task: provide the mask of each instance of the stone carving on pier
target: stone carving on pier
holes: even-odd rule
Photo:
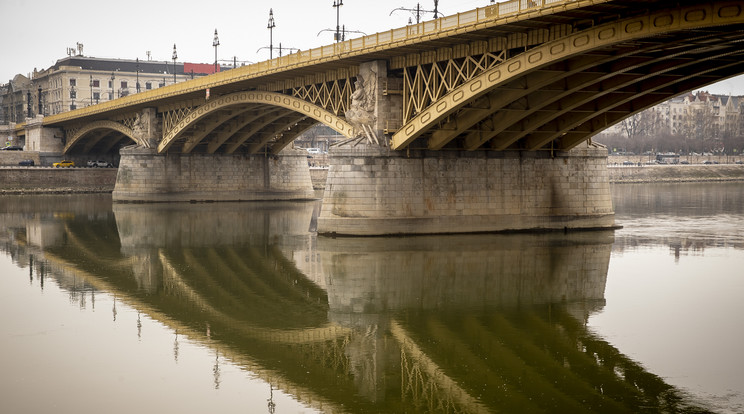
[[[158,143],[159,130],[159,126],[155,117],[155,112],[153,108],[146,108],[140,113],[136,113],[132,128],[133,133],[136,138],[137,144],[145,148],[156,148]]]
[[[356,145],[365,138],[368,144],[374,144],[386,146],[387,141],[379,138],[376,130],[377,120],[376,112],[378,88],[378,74],[372,66],[368,65],[361,65],[360,70],[356,78],[354,91],[351,97],[351,102],[350,107],[345,113],[347,120],[355,127],[356,133],[355,138],[344,141],[338,144],[341,145],[353,142]]]

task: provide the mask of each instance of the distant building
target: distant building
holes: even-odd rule
[[[174,83],[174,70],[176,83],[207,75],[231,68],[223,66],[215,68],[214,64],[198,64],[183,62],[160,61],[93,58],[77,55],[60,59],[50,68],[39,71],[35,69],[30,79],[22,75],[18,75],[6,85],[0,85],[0,123],[5,124],[12,122],[19,123],[37,115],[52,115],[115,99],[121,97],[162,87]]]
[[[23,122],[29,115],[32,112],[29,104],[32,104],[32,96],[36,95],[32,93],[33,87],[32,81],[21,74],[17,75],[7,84],[0,86],[0,124],[16,123]]]
[[[694,94],[690,93],[672,98],[644,111],[653,115],[646,118],[654,121],[653,131],[648,133],[678,135],[688,135],[693,130],[703,130],[704,134],[710,138],[718,138],[724,134],[733,135],[744,133],[744,96],[731,96],[710,94],[704,91],[700,91]],[[623,134],[622,121],[602,132],[602,134]]]
[[[710,94],[704,91],[700,91],[695,94],[690,93],[668,100],[652,108],[662,115],[663,132],[667,132],[674,135],[683,134],[697,124],[704,123],[710,135],[717,137],[723,134],[737,134],[743,131],[742,126],[744,119],[744,97]]]

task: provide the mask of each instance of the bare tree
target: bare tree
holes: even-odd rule
[[[659,112],[652,108],[633,115],[621,121],[620,126],[628,141],[625,147],[639,153],[651,149],[652,145],[652,138],[659,133],[663,124],[663,118]]]
[[[717,120],[712,107],[708,105],[697,105],[690,107],[690,111],[680,124],[679,133],[683,138],[685,143],[685,147],[696,152],[704,152],[711,151],[715,148],[719,133]]]

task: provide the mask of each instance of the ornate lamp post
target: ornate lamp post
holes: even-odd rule
[[[392,10],[390,14],[392,16],[393,12],[399,10],[408,11],[414,14],[416,18],[416,22],[418,25],[421,21],[422,13],[428,12],[432,12],[434,15],[434,19],[444,15],[438,11],[438,0],[434,0],[434,10],[423,10],[418,2],[415,9],[413,9],[400,7]],[[412,24],[410,17],[408,24]]]
[[[110,81],[111,79],[111,92],[109,101],[114,99],[114,89],[115,75],[112,71]]]
[[[270,59],[273,59],[273,28],[276,26],[273,14],[273,9],[270,9],[269,18],[267,28],[269,29],[270,33],[270,44],[269,48],[270,52]]]
[[[174,69],[173,75],[174,77],[174,85],[176,82],[176,64],[177,54],[176,45],[174,42],[172,57]]]
[[[93,84],[92,73],[90,76],[90,80],[89,84],[90,88],[90,105],[93,105]]]
[[[214,68],[216,74],[218,71],[217,50],[217,46],[221,45],[220,44],[217,29],[215,29],[213,42],[212,46],[214,47],[215,51],[215,59]]]
[[[343,40],[341,35],[340,28],[340,7],[343,6],[343,0],[334,0],[332,7],[336,8],[337,14],[337,21],[335,38],[336,42],[339,42]]]

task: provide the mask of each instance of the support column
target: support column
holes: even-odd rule
[[[363,146],[334,148],[330,155],[330,165],[318,227],[319,234],[365,235],[425,234],[604,228],[614,227],[614,216],[609,185],[606,148],[593,144],[584,144],[571,151],[555,153],[553,158],[548,152],[443,152],[421,151],[399,152],[375,146]]]
[[[158,143],[162,135],[162,118],[158,118],[156,108],[144,108],[138,115],[137,119],[133,127],[134,137],[137,143],[146,148],[157,148]]]
[[[305,152],[300,150],[286,149],[278,155],[263,155],[177,154],[158,154],[154,148],[122,148],[116,183],[113,193],[113,201],[159,202],[176,201],[246,201],[269,200],[307,200],[315,198]]]
[[[26,125],[26,139],[24,151],[35,151],[40,153],[40,155],[57,156],[61,155],[64,148],[64,134],[62,130],[58,128],[43,127],[43,116],[38,116],[35,118],[27,120]]]
[[[383,141],[387,139],[383,135],[395,132],[400,127],[403,109],[402,88],[403,83],[402,78],[388,77],[387,68],[387,62],[379,60],[367,62],[360,64],[355,89],[350,107],[345,113],[347,120],[353,124],[358,132],[359,136],[372,138],[380,144],[385,145]]]

